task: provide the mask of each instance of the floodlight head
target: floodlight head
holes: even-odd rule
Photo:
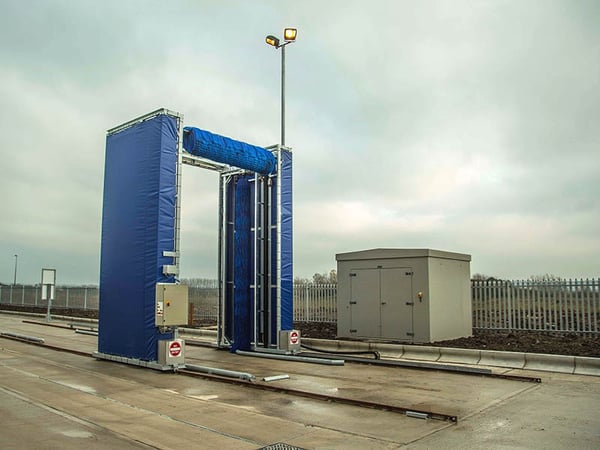
[[[287,42],[295,41],[297,36],[297,29],[295,28],[285,28],[284,31],[284,40]]]
[[[278,48],[280,43],[280,41],[277,37],[270,35],[268,35],[265,39],[266,43],[276,48]]]

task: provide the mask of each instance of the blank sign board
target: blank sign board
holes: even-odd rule
[[[42,269],[42,278],[41,276],[42,291],[41,300],[54,300],[55,293],[56,269]]]
[[[56,274],[56,270],[54,269],[42,269],[42,277],[41,284],[44,285],[49,284],[53,285],[55,284]]]

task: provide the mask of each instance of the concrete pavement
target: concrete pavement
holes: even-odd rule
[[[0,448],[182,448],[258,448],[279,442],[303,448],[433,448],[600,448],[600,377],[494,368],[502,372],[542,377],[542,384],[536,384],[433,371],[353,365],[334,367],[238,356],[208,348],[187,347],[190,363],[250,372],[259,377],[285,373],[291,378],[273,383],[305,390],[457,414],[459,424],[410,418],[394,413],[320,401],[168,373],[164,373],[55,351],[0,338]],[[96,349],[96,338],[67,330],[23,323],[20,317],[0,314],[0,330],[42,337],[50,344],[76,348],[91,352]]]

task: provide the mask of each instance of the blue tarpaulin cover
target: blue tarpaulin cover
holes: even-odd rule
[[[263,148],[235,140],[193,127],[186,127],[184,130],[183,146],[185,150],[194,155],[222,163],[259,173],[264,175],[273,173],[276,168],[276,159],[271,152]]]
[[[177,119],[169,115],[160,114],[155,117],[107,136],[106,149],[102,229],[98,352],[150,361],[157,361],[157,340],[171,338],[172,334],[160,334],[155,326],[155,286],[157,282],[175,282],[173,276],[162,275],[162,265],[173,264],[173,258],[163,256],[163,251],[174,251],[174,229],[176,190],[177,146]]]
[[[281,275],[281,330],[293,330],[293,221],[292,154],[290,151],[282,150],[281,155],[281,173],[278,174],[281,185]]]

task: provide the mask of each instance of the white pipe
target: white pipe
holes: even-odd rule
[[[249,373],[228,370],[219,368],[215,368],[206,366],[202,366],[192,365],[186,363],[186,369],[193,371],[198,372],[233,378],[244,379],[242,380],[253,381],[255,378],[255,376]]]
[[[176,256],[174,258],[174,264],[177,268],[177,277],[179,276],[180,270],[179,264],[180,262],[180,240],[181,218],[182,178],[183,156],[183,114],[178,114],[177,118],[178,130],[177,153],[176,180],[176,196],[175,219],[174,242],[174,251]]]
[[[97,336],[98,336],[98,332],[85,330],[80,329],[76,328],[74,333],[83,334]]]
[[[282,149],[279,145],[277,152],[277,180],[276,193],[277,197],[276,218],[276,234],[277,238],[276,251],[276,318],[277,328],[276,345],[279,349],[279,332],[281,329],[281,293],[282,245],[281,241],[282,235],[281,229],[282,225],[282,172]]]
[[[254,184],[254,270],[254,286],[252,306],[253,316],[253,330],[251,347],[254,351],[257,347],[258,335],[257,331],[258,325],[258,320],[257,307],[259,299],[258,298],[258,290],[259,282],[258,267],[257,263],[258,259],[258,250],[260,247],[258,215],[259,211],[259,175],[255,171]]]
[[[223,346],[225,333],[224,327],[225,317],[225,298],[227,286],[226,269],[225,271],[226,247],[225,240],[227,229],[227,202],[226,193],[228,180],[222,172],[219,177],[220,195],[220,206],[219,210],[220,220],[219,247],[218,255],[219,263],[219,312],[217,320],[217,342],[219,346]]]
[[[42,338],[32,336],[22,335],[14,333],[8,332],[2,332],[1,331],[0,336],[3,336],[11,338],[19,339],[32,342],[40,343],[44,343],[46,341]]]
[[[290,376],[286,374],[281,374],[283,375],[277,375],[265,377],[264,376],[263,381],[268,382],[277,381],[287,379],[291,378],[290,377]]]
[[[237,350],[236,354],[243,356],[252,356],[270,359],[284,360],[291,361],[311,363],[327,365],[344,366],[345,361],[341,359],[326,359],[306,357],[296,356],[284,355],[269,353],[256,352],[252,352]]]

